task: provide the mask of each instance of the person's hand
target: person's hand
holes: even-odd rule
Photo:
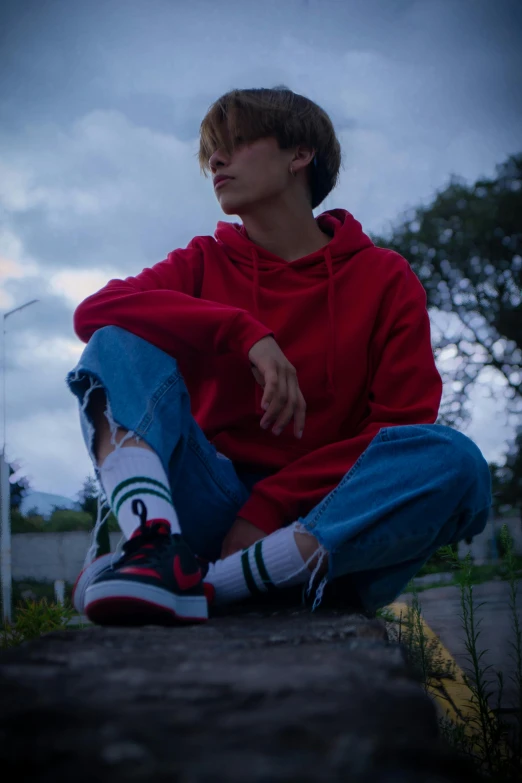
[[[304,429],[306,412],[306,403],[299,387],[296,370],[294,366],[289,362],[273,337],[267,336],[256,343],[250,350],[248,356],[252,366],[252,371],[256,380],[264,389],[261,405],[265,411],[260,423],[262,429],[267,429],[273,425],[272,433],[279,435],[289,422],[294,418],[294,433],[297,438],[301,438]]]
[[[222,559],[231,555],[238,551],[247,548],[266,536],[265,533],[246,520],[241,518],[237,518],[222,544],[221,555]]]

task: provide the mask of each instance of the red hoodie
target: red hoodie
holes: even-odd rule
[[[186,248],[172,251],[165,260],[135,276],[109,282],[102,290],[86,299],[75,311],[75,331],[86,343],[97,329],[116,324],[146,340],[176,358],[191,396],[193,415],[209,440],[240,469],[271,475],[257,483],[239,515],[268,533],[306,514],[339,483],[382,427],[435,422],[443,387],[433,359],[425,291],[407,261],[395,252],[376,247],[350,213],[339,209],[323,213],[317,220],[321,230],[333,237],[324,248],[290,263],[252,243],[241,225],[219,222],[214,236],[195,237]],[[292,421],[279,437],[260,428],[262,390],[251,373],[248,353],[253,344],[271,333],[295,369],[308,408],[303,438],[295,439]]]

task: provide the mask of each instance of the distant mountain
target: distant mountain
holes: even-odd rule
[[[55,507],[73,510],[80,510],[81,508],[79,503],[67,497],[50,493],[32,491],[28,491],[21,501],[20,510],[23,515],[35,508],[37,513],[47,519],[50,517]]]

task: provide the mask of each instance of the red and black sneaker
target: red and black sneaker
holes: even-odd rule
[[[181,623],[202,622],[208,619],[208,609],[202,581],[202,575],[194,556],[180,535],[172,535],[169,523],[162,519],[147,520],[147,510],[143,501],[135,499],[132,506],[133,513],[140,517],[140,526],[123,547],[123,555],[112,568],[101,573],[86,590],[84,609],[86,615],[92,622],[102,625],[171,625]]]

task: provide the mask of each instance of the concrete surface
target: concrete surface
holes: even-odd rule
[[[205,625],[180,628],[91,628],[55,633],[0,655],[0,763],[3,770],[11,769],[12,780],[60,783],[113,783],[153,781],[157,783],[310,783],[314,781],[362,783],[457,783],[476,780],[468,765],[454,756],[438,739],[435,707],[409,672],[400,646],[388,642],[384,625],[360,615],[329,609],[311,614],[308,608],[272,608],[237,609],[235,614],[215,618]]]
[[[455,577],[455,572],[438,572],[440,573],[428,574],[412,579],[414,586],[420,586],[441,584],[453,581]]]

